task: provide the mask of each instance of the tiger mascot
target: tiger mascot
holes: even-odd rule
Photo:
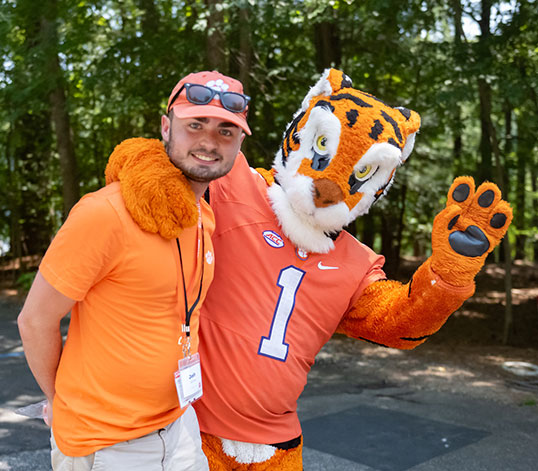
[[[202,433],[203,447],[212,470],[301,470],[303,441],[296,407],[316,355],[335,332],[387,347],[411,349],[426,341],[474,292],[474,279],[485,259],[505,235],[513,214],[494,183],[484,183],[476,189],[472,177],[457,177],[449,189],[446,207],[434,218],[431,256],[418,268],[407,285],[386,279],[383,269],[384,260],[343,229],[388,191],[396,170],[410,155],[420,124],[419,114],[405,108],[393,108],[371,95],[352,88],[352,81],[339,70],[329,69],[309,92],[286,131],[271,170],[251,169],[241,153],[229,175],[210,183],[208,198],[216,217],[216,231],[213,237],[216,259],[215,278],[201,311],[199,349],[203,367],[203,398],[195,404]],[[165,169],[173,176],[180,173],[161,152],[162,160],[129,162],[119,147],[112,156],[110,178],[121,180],[122,192],[128,193],[132,175]],[[162,146],[158,141],[144,141],[146,146]]]

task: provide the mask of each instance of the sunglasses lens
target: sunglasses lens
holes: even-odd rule
[[[212,90],[204,86],[200,85],[191,85],[187,90],[187,97],[189,101],[195,104],[206,104],[210,102],[214,94]]]
[[[221,99],[223,106],[230,111],[235,112],[242,112],[245,108],[247,104],[245,97],[239,94],[231,92],[227,92],[222,94]]]

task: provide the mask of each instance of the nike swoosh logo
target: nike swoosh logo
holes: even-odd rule
[[[326,266],[321,263],[323,262],[319,262],[318,264],[318,268],[321,270],[332,270],[339,269],[339,267],[330,266]]]

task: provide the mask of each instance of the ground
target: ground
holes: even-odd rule
[[[309,379],[305,394],[319,394],[329,392],[356,392],[360,389],[371,388],[385,388],[389,394],[395,387],[399,394],[408,389],[426,389],[457,393],[507,403],[530,406],[538,410],[538,376],[521,376],[504,368],[506,362],[517,361],[538,365],[538,266],[527,263],[516,262],[513,267],[513,328],[508,345],[503,345],[504,316],[504,270],[494,264],[487,265],[476,280],[477,289],[474,297],[466,302],[459,311],[452,315],[440,331],[422,345],[411,351],[389,349],[335,335],[319,354]],[[5,287],[0,292],[0,309],[8,303],[22,303],[23,298],[13,289],[9,289]],[[403,263],[401,281],[407,281],[420,262],[409,260]],[[0,321],[8,321],[5,316],[0,315]],[[3,345],[1,350],[9,349],[9,345]]]
[[[427,389],[464,394],[470,396],[538,408],[538,376],[522,376],[509,369],[507,362],[524,362],[538,365],[538,265],[516,262],[513,267],[513,328],[508,345],[502,343],[505,318],[504,271],[495,264],[488,264],[477,278],[475,296],[466,302],[433,337],[414,350],[402,351],[380,347],[337,335],[318,354],[305,394],[314,394],[344,387],[352,389],[379,388],[380,384],[389,391],[395,387],[399,389]],[[418,265],[416,261],[406,261],[403,267],[401,281],[407,280]]]

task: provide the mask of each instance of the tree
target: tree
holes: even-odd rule
[[[56,26],[58,11],[58,0],[46,0],[42,16],[40,20],[41,26],[40,36],[41,36],[43,58],[47,84],[49,89],[49,97],[51,108],[52,119],[56,136],[56,141],[62,174],[63,213],[65,218],[70,209],[79,200],[79,180],[77,172],[77,166],[68,109],[66,99],[65,84],[59,58],[59,47]]]

